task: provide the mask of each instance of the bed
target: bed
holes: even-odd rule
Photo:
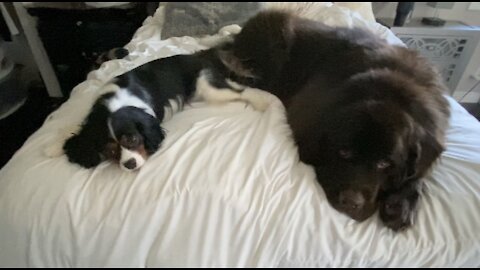
[[[106,63],[98,70],[90,73],[87,80],[74,89],[70,99],[48,117],[42,127],[30,137],[0,172],[0,267],[468,267],[480,267],[480,123],[470,115],[453,98],[448,98],[453,111],[447,136],[447,149],[426,182],[428,191],[421,200],[416,225],[407,231],[395,233],[382,225],[377,215],[359,224],[329,206],[322,188],[316,181],[312,168],[300,162],[281,103],[271,95],[271,104],[265,112],[259,112],[239,102],[216,106],[194,102],[166,123],[167,137],[160,150],[136,173],[123,172],[114,164],[104,163],[94,169],[86,170],[69,163],[65,156],[52,158],[44,154],[47,148],[62,139],[60,135],[69,126],[80,123],[99,94],[103,82],[143,63],[166,56],[188,53],[204,48],[213,40],[229,35],[237,26],[222,28],[217,35],[204,38],[183,37],[161,40],[161,8],[155,15],[147,19],[126,47],[132,52],[129,60],[113,60]],[[326,5],[315,17],[332,25],[368,27],[394,44],[400,42],[389,30],[375,23],[364,20],[353,11],[340,7]]]

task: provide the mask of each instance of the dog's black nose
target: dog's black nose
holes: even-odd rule
[[[133,158],[132,158],[127,161],[123,163],[123,166],[126,168],[131,170],[136,168],[136,160]]]

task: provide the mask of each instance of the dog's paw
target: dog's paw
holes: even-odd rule
[[[70,154],[66,153],[68,157],[69,162],[74,163],[84,168],[88,169],[93,168],[99,165],[102,161],[101,157],[95,153],[91,153],[93,154],[88,156],[84,155],[75,156],[73,155],[75,154],[71,153]]]
[[[384,224],[391,229],[395,231],[401,231],[406,229],[410,227],[413,223],[413,218],[414,210],[415,206],[407,198],[403,198],[397,194],[393,194],[388,196],[382,204],[379,210],[380,217]]]
[[[77,131],[78,133],[79,127],[77,126],[72,126],[70,127],[64,128],[59,130],[57,134],[58,137],[59,135],[59,139],[50,145],[45,148],[44,151],[45,156],[50,157],[48,158],[53,158],[61,156],[64,154],[64,149],[63,149],[65,141],[69,138],[73,136]]]
[[[241,99],[247,102],[252,105],[253,108],[258,111],[262,112],[266,111],[271,104],[271,100],[266,92],[263,91],[258,89],[247,88],[241,92]]]

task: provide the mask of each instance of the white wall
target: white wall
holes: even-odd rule
[[[455,2],[454,6],[450,9],[438,9],[438,16],[443,19],[452,20],[458,20],[473,26],[480,27],[480,11],[467,10],[471,2]],[[466,68],[465,72],[453,94],[454,98],[458,100],[479,81],[472,77],[472,76],[476,71],[480,69],[480,45],[477,47],[469,64]],[[412,17],[416,18],[421,17],[430,17],[434,15],[435,9],[425,4],[428,2],[416,2]],[[388,3],[379,11],[374,15],[378,18],[394,18],[397,4],[397,2],[385,2]],[[480,83],[475,89],[462,100],[462,102],[478,102],[480,99]]]

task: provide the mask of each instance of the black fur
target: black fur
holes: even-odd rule
[[[136,107],[128,106],[122,108],[111,114],[110,119],[112,128],[117,137],[126,136],[128,137],[133,135],[140,136],[143,140],[146,152],[151,155],[157,151],[161,142],[165,139],[165,134],[160,125],[159,119],[150,115],[145,113],[143,110]]]
[[[216,48],[189,55],[178,55],[160,59],[144,64],[113,79],[112,82],[122,89],[127,89],[130,94],[136,96],[150,106],[156,117],[152,116],[142,109],[127,106],[114,112],[110,112],[107,105],[111,99],[115,97],[115,93],[108,94],[100,97],[92,108],[79,133],[68,139],[64,146],[64,150],[70,161],[87,168],[93,167],[105,160],[114,160],[118,161],[119,157],[120,146],[143,153],[149,156],[155,153],[158,149],[165,136],[160,124],[164,119],[165,111],[170,105],[169,100],[177,101],[180,108],[194,96],[197,79],[201,71],[207,70],[209,75],[209,82],[214,86],[221,88],[230,88],[225,80],[227,70],[216,56]],[[110,121],[113,134],[107,129]]]
[[[402,47],[392,46],[365,30],[358,29],[332,28],[318,22],[302,19],[288,13],[270,11],[261,13],[248,21],[231,46],[222,52],[221,57],[228,66],[238,69],[237,74],[247,74],[248,76],[231,76],[238,82],[269,91],[281,99],[287,110],[287,118],[292,130],[302,161],[315,167],[317,177],[333,207],[359,221],[366,220],[380,207],[380,216],[386,225],[396,231],[409,227],[419,196],[418,190],[424,177],[442,153],[445,134],[449,116],[449,106],[442,94],[444,90],[440,77],[430,64],[415,52]]]
[[[105,94],[98,99],[93,106],[88,116],[84,122],[78,134],[75,134],[67,140],[63,148],[70,162],[76,163],[86,168],[90,168],[98,165],[103,159],[102,154],[110,136],[107,124],[107,121],[110,115],[108,108],[104,105],[104,101],[112,97],[112,94]]]

